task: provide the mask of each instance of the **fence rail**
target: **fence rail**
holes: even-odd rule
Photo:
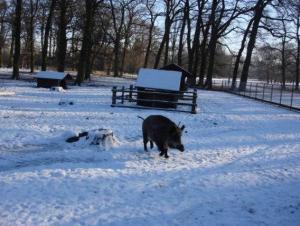
[[[213,89],[218,90],[224,91],[261,101],[273,104],[293,110],[300,111],[300,91],[295,89],[295,85],[287,85],[284,87],[279,84],[271,84],[255,82],[248,82],[246,85],[244,90],[235,89],[231,89],[231,82],[227,80],[219,80],[217,81],[213,81]]]
[[[114,107],[138,108],[141,109],[155,109],[171,111],[185,112],[189,113],[196,114],[197,102],[197,89],[194,89],[191,93],[191,91],[182,92],[182,91],[177,92],[172,92],[156,90],[139,90],[131,85],[130,88],[125,88],[123,85],[121,88],[115,87],[112,88],[112,102],[111,106]],[[160,95],[167,97],[175,97],[175,100],[166,100],[162,99]],[[173,106],[175,108],[158,107],[165,104]],[[138,104],[142,102],[149,106],[142,106]],[[147,98],[143,97],[145,94],[150,96],[152,98]]]

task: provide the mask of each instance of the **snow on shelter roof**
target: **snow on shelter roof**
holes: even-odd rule
[[[182,73],[177,71],[173,71],[161,70],[153,69],[141,68],[139,71],[137,80],[136,85],[136,87],[148,88],[159,89],[167,90],[178,91],[180,90],[180,86]]]
[[[34,77],[38,78],[53,79],[57,79],[59,80],[64,79],[65,75],[64,72],[48,71],[41,71],[37,73]]]

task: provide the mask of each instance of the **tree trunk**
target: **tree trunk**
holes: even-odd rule
[[[189,42],[190,40],[190,27],[189,8],[189,0],[186,0],[185,3],[184,10],[184,14],[182,20],[182,25],[180,33],[179,45],[178,52],[178,65],[182,66],[182,55],[184,44],[183,45],[183,40],[185,29],[186,25],[187,26],[188,32],[188,36],[189,36],[187,41]],[[189,45],[188,50],[189,55],[190,53],[190,44],[187,45]],[[190,61],[189,64],[190,66]]]
[[[114,77],[118,77],[119,75],[119,62],[120,64],[119,56],[120,40],[120,38],[118,34],[117,33],[116,38],[114,45],[114,51],[113,49],[114,55],[114,63],[113,67],[114,73]]]
[[[208,50],[209,48],[209,62],[207,74],[207,78],[205,86],[209,89],[212,89],[212,80],[214,64],[215,53],[218,37],[217,38],[218,32],[218,27],[216,21],[216,11],[218,4],[218,0],[213,0],[210,20],[212,25],[211,34],[209,45]]]
[[[185,14],[184,12],[184,16],[183,18],[180,32],[179,41],[178,51],[177,58],[178,58],[177,61],[179,66],[182,66],[182,57],[183,49],[184,45],[183,40],[185,29],[186,23]]]
[[[43,13],[41,21],[41,25],[40,29],[41,37],[40,36],[41,40],[40,38],[41,45],[41,49],[43,49],[44,39],[45,25],[45,11],[47,10],[43,9]]]
[[[125,61],[126,57],[127,49],[130,43],[131,30],[132,24],[133,26],[134,13],[130,11],[129,14],[129,19],[127,25],[125,26],[124,39],[124,45],[122,53],[121,66],[120,70],[121,76],[123,76],[124,70]]]
[[[127,50],[129,43],[129,37],[125,37],[125,40],[122,54],[121,69],[120,71],[121,75],[122,76],[123,76],[124,70],[125,61],[126,57]]]
[[[155,61],[154,67],[155,69],[158,68],[158,67],[160,60],[163,49],[165,45],[166,39],[166,32],[165,32],[161,42],[156,56]]]
[[[194,86],[196,83],[197,73],[199,64],[200,46],[200,39],[201,25],[203,25],[202,17],[202,13],[204,6],[205,2],[206,1],[202,0],[200,4],[200,0],[197,1],[198,5],[198,13],[195,31],[192,50],[191,56],[192,54],[194,59],[193,61],[192,64],[192,74],[194,75],[194,79],[193,84]]]
[[[189,59],[188,62],[189,62],[188,67],[188,71],[192,71],[192,67],[193,57],[192,53],[191,38],[191,21],[189,13],[188,13],[187,16],[187,43],[188,59]],[[188,1],[187,5],[188,9],[187,8],[188,12],[190,11],[190,6]]]
[[[14,32],[14,28],[12,28],[12,34],[10,47],[9,56],[8,63],[7,67],[10,68],[12,67],[13,63],[14,47],[14,39],[15,41]]]
[[[263,11],[265,7],[269,1],[268,0],[265,4],[264,0],[258,0],[258,1],[255,7],[255,12],[254,19],[250,36],[247,48],[246,58],[245,59],[241,75],[241,78],[239,88],[241,91],[245,90],[247,82],[249,71],[249,70],[251,63],[252,53],[255,46],[256,39],[258,31],[260,21],[263,14]]]
[[[253,20],[254,19],[251,19],[244,33],[243,40],[242,38],[241,46],[237,55],[235,63],[233,72],[232,79],[231,89],[235,89],[237,76],[238,75],[238,71],[241,57],[245,47],[247,37],[249,33],[250,27],[252,26]]]
[[[300,36],[299,32],[300,26],[300,8],[298,9],[297,22],[297,30],[296,34],[297,44],[297,52],[296,63],[296,67],[295,84],[295,89],[298,90],[299,90],[299,84],[300,70],[299,65],[300,67]]]
[[[149,30],[148,43],[146,51],[145,59],[144,64],[144,68],[146,68],[148,64],[150,53],[152,42],[153,31],[155,23],[155,19],[153,22],[152,20]]]
[[[45,31],[43,43],[42,52],[42,71],[46,71],[47,69],[47,56],[48,48],[49,36],[51,28],[52,22],[53,14],[55,7],[56,4],[56,0],[52,0],[51,3],[48,17],[47,18],[45,29]],[[51,51],[51,44],[50,46],[50,53]]]
[[[59,6],[60,13],[59,14],[58,32],[57,43],[57,47],[56,51],[57,59],[57,71],[60,72],[64,72],[65,68],[65,60],[66,56],[67,40],[66,34],[67,24],[67,20],[66,16],[67,8],[67,0],[61,0]]]
[[[12,79],[19,79],[19,71],[20,53],[20,48],[21,42],[20,38],[21,34],[21,23],[22,5],[22,0],[17,0],[16,5],[15,13],[14,26],[14,33],[15,45],[13,63],[13,72]]]
[[[34,71],[34,20],[33,13],[34,9],[33,8],[33,4],[32,0],[30,0],[30,19],[29,38],[30,60],[30,73],[33,73]]]
[[[282,88],[285,89],[286,87],[286,64],[285,53],[286,37],[285,38],[286,34],[286,30],[282,41],[281,58],[281,66],[282,82]]]
[[[207,89],[212,89],[212,81],[214,65],[215,54],[217,43],[217,39],[216,35],[213,35],[213,37],[211,37],[210,43],[208,48],[209,50],[209,61],[207,73],[207,78],[206,82],[205,87],[207,87]]]
[[[48,55],[46,52],[45,61],[45,69],[47,65],[47,57],[52,57],[52,52],[53,46],[52,41],[53,43],[53,28],[50,27],[49,42],[49,49],[45,51],[47,52],[48,50]],[[45,44],[44,47],[45,49]]]
[[[210,24],[209,21],[206,25],[203,35],[203,39],[201,43],[200,48],[201,60],[200,65],[199,80],[198,85],[201,87],[205,86],[204,85],[204,78],[206,70],[207,62],[207,58],[208,54],[207,45],[208,36],[210,28]]]
[[[155,61],[154,68],[157,68],[159,64],[164,47],[165,47],[165,51],[163,64],[166,65],[168,61],[168,53],[169,41],[170,31],[172,23],[172,21],[170,17],[172,4],[174,2],[169,1],[165,1],[166,7],[165,25],[164,34],[158,51],[156,56]]]
[[[96,1],[88,0],[85,1],[86,6],[85,21],[83,32],[83,36],[82,47],[80,52],[80,56],[78,66],[78,71],[76,81],[76,83],[80,85],[83,81],[85,79],[89,79],[90,77],[90,61],[91,55],[92,41],[92,37],[94,22],[94,16],[96,8]]]
[[[164,66],[168,64],[169,60],[169,46],[170,36],[171,26],[171,22],[169,18],[168,18],[166,22],[167,24],[166,28],[168,28],[165,31],[166,35],[165,40],[165,53],[164,60],[163,64]]]
[[[3,46],[5,45],[4,32],[4,18],[1,19],[0,28],[0,67],[4,66],[3,65],[3,54],[2,49],[3,51]]]
[[[3,63],[2,50],[2,46],[0,46],[0,67],[2,67]]]

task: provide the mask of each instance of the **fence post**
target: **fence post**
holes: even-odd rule
[[[124,104],[124,86],[122,86],[122,96],[121,103]]]
[[[280,95],[280,105],[282,101],[282,100],[283,86],[281,86]]]
[[[258,83],[256,83],[255,94],[255,99],[257,99],[257,93],[258,87]]]
[[[290,110],[292,107],[293,102],[294,90],[294,86],[293,84],[292,89],[291,99],[290,106]]]
[[[250,91],[249,95],[251,98],[252,94],[252,81],[250,84]]]
[[[265,82],[263,85],[263,93],[262,100],[264,100],[265,92]]]
[[[194,114],[196,114],[196,110],[197,102],[196,104],[197,96],[197,89],[194,89],[193,96],[192,105],[192,109],[191,113]]]
[[[115,85],[112,89],[112,106],[116,104],[116,96],[117,88]]]
[[[224,83],[223,85],[224,81],[225,80],[222,80],[222,84],[221,88],[223,91],[223,89]]]
[[[133,89],[133,85],[130,85],[129,96],[129,102],[132,102],[132,95]]]
[[[270,100],[272,103],[273,91],[273,83],[271,86],[271,93]]]

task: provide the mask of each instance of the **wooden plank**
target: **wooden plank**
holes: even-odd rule
[[[180,102],[168,101],[154,99],[148,100],[150,99],[144,99],[138,98],[140,99],[134,99],[121,96],[117,96],[115,99],[123,101],[122,103],[124,103],[124,100],[128,100],[133,102],[140,101],[151,102],[166,103],[180,105],[192,106],[195,104],[189,103]],[[195,105],[197,105],[196,103]]]
[[[166,91],[158,89],[146,89],[146,91],[138,90],[135,88],[131,90],[127,88],[125,88],[124,91],[126,93],[132,92],[133,93],[148,93],[150,92],[156,94],[164,94],[169,93],[170,95],[174,95],[174,94],[178,95],[183,94],[192,94],[195,92],[191,91],[167,91],[166,89]],[[122,92],[122,89],[116,89],[117,92]]]
[[[168,108],[164,108],[152,107],[140,106],[136,105],[136,106],[131,105],[117,104],[112,104],[111,107],[115,107],[128,108],[143,109],[150,110],[161,110],[166,111],[179,112],[190,113],[195,114],[194,112],[185,110],[172,109]]]

